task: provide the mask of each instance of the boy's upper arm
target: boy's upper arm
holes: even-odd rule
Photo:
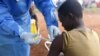
[[[60,35],[58,35],[54,40],[52,43],[51,48],[50,46],[50,50],[48,56],[58,56],[61,51],[62,51],[63,43],[63,37]]]

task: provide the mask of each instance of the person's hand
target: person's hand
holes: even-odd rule
[[[61,34],[60,30],[58,29],[59,28],[53,25],[51,26],[50,27],[49,25],[48,30],[50,37],[49,36],[50,41],[53,41],[57,35]]]
[[[20,37],[26,42],[24,43],[31,44],[39,44],[41,40],[41,38],[39,34],[34,34],[26,32],[22,33]]]

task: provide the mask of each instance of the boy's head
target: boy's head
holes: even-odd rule
[[[78,25],[79,27],[81,23],[79,22],[81,21],[83,16],[82,12],[82,8],[80,4],[75,0],[68,0],[66,1],[62,4],[58,10],[58,14],[59,18],[62,23],[63,27],[67,30],[70,30],[78,27]]]

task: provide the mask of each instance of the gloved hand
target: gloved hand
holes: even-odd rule
[[[26,42],[24,43],[31,44],[39,44],[41,40],[41,38],[39,34],[34,34],[26,32],[22,33],[20,37]]]
[[[48,27],[48,32],[50,36],[49,38],[51,42],[52,41],[53,41],[57,35],[61,34],[60,30],[58,29],[59,28],[53,25],[51,26]]]

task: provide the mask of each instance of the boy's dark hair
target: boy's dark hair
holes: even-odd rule
[[[76,17],[78,18],[82,18],[83,16],[82,12],[82,8],[80,4],[79,4],[77,0],[66,0],[61,6],[58,10],[58,13],[63,16],[68,16],[66,15],[72,14]]]

